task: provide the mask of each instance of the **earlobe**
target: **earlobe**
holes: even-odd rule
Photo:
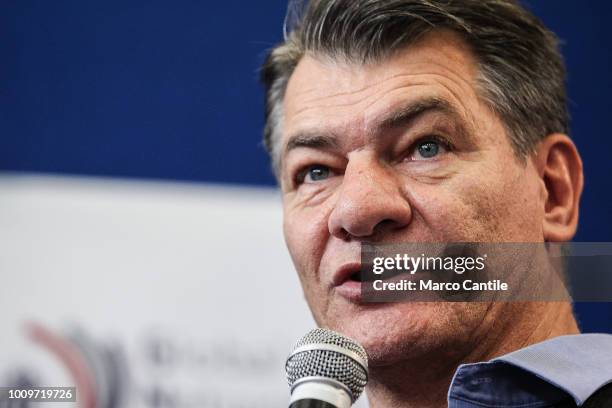
[[[539,144],[536,153],[536,165],[545,190],[543,226],[544,241],[567,241],[572,239],[577,229],[579,210],[579,202],[583,187],[583,176],[582,161],[575,145],[567,135],[561,134],[551,134]]]

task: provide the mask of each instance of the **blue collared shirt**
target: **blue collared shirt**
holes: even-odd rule
[[[452,380],[448,395],[448,408],[538,408],[553,407],[557,404],[570,398],[579,406],[596,391],[612,381],[612,335],[604,334],[583,334],[557,337],[516,351],[484,363],[464,364],[459,366]]]

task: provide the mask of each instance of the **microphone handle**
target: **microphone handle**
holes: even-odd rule
[[[314,379],[298,385],[292,390],[289,408],[350,408],[352,404],[350,396],[342,386],[334,380],[328,379]]]

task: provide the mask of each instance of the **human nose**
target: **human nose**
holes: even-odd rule
[[[347,165],[334,207],[328,219],[328,226],[330,234],[341,239],[346,239],[351,237],[360,238],[370,237],[381,232],[396,230],[405,227],[412,221],[412,210],[408,199],[402,192],[400,182],[390,169],[386,167],[375,159],[362,157],[351,162]]]

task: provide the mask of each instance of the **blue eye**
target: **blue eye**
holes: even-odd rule
[[[305,177],[305,182],[314,182],[324,180],[328,178],[330,174],[330,170],[327,166],[316,165],[308,168]]]
[[[440,147],[439,143],[435,141],[424,141],[426,142],[418,143],[417,150],[420,156],[424,158],[430,158],[434,157],[439,154]]]

